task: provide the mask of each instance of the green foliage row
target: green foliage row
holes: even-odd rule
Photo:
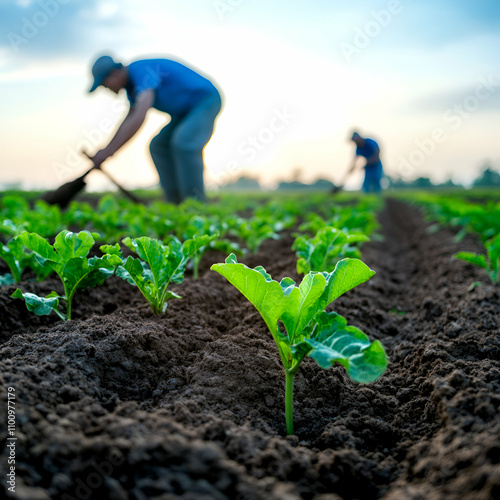
[[[46,315],[53,311],[63,320],[71,319],[72,303],[77,290],[102,285],[109,277],[115,275],[138,288],[156,314],[165,313],[169,299],[181,299],[179,295],[170,290],[170,285],[182,283],[188,261],[193,261],[193,277],[197,276],[199,263],[205,251],[211,248],[230,254],[224,263],[214,265],[210,268],[228,279],[258,310],[276,343],[285,372],[285,417],[287,434],[293,434],[293,391],[294,379],[304,359],[309,356],[325,370],[339,362],[353,381],[363,384],[377,380],[387,368],[388,358],[380,341],[371,342],[361,330],[348,324],[344,317],[325,310],[335,299],[369,279],[375,273],[360,260],[359,244],[370,239],[364,232],[371,233],[377,226],[373,211],[379,204],[378,200],[367,200],[341,207],[324,203],[315,207],[318,212],[304,219],[293,247],[299,256],[297,268],[305,276],[299,286],[290,278],[284,278],[278,283],[260,266],[253,269],[237,262],[235,253],[244,254],[231,237],[244,241],[247,249],[255,253],[267,238],[279,238],[281,230],[292,228],[312,201],[281,203],[274,201],[254,208],[252,216],[247,218],[237,215],[234,205],[230,212],[220,206],[205,208],[203,214],[193,201],[181,210],[162,204],[121,206],[116,200],[106,197],[101,200],[97,212],[85,204],[74,204],[63,214],[39,201],[35,205],[33,218],[27,217],[26,205],[12,197],[3,204],[5,233],[12,237],[2,248],[2,256],[9,266],[16,282],[20,280],[23,269],[30,267],[43,279],[50,271],[58,275],[64,290],[62,296],[54,291],[43,297],[17,289],[11,296],[24,300],[27,308],[37,315]],[[60,223],[89,228],[76,233],[63,229],[55,238],[53,246],[46,238]],[[96,240],[114,243],[118,237],[122,243],[99,245],[102,256],[89,256]],[[51,214],[41,226],[41,234],[30,230],[44,214]],[[138,256],[123,256],[124,246]],[[163,240],[151,235],[164,234]]]
[[[315,235],[321,227],[330,226],[368,235],[377,226],[373,211],[380,200],[368,197],[360,201],[353,197],[344,196],[345,205],[340,205],[325,195],[316,194],[307,198],[275,199],[260,204],[257,200],[250,201],[235,197],[224,199],[224,203],[203,204],[191,199],[179,207],[166,203],[156,201],[147,206],[109,195],[103,196],[95,209],[85,202],[72,202],[67,210],[63,211],[41,200],[35,201],[32,208],[23,195],[8,194],[0,200],[0,234],[3,238],[0,256],[7,264],[11,272],[8,282],[19,282],[23,271],[30,268],[41,281],[46,277],[47,268],[41,268],[26,247],[14,242],[14,237],[25,231],[47,238],[52,238],[64,229],[90,232],[102,244],[114,244],[126,237],[135,238],[146,236],[168,242],[173,237],[181,241],[206,234],[217,235],[204,250],[209,248],[242,256],[246,252],[256,253],[266,239],[278,239],[283,230],[293,227],[301,215],[309,213],[299,230]],[[198,253],[193,257],[194,273],[196,278],[202,253]]]
[[[456,229],[455,241],[461,242],[467,233],[477,234],[484,247],[484,255],[470,252],[458,252],[453,257],[483,268],[489,277],[492,283],[498,283],[500,279],[500,202],[494,201],[488,197],[481,203],[472,195],[469,200],[461,196],[449,196],[426,193],[416,193],[411,197],[417,204],[423,207],[426,212],[428,220],[435,224],[429,228],[432,232],[442,226],[450,227]]]
[[[298,258],[296,271],[300,274],[306,274],[311,271],[328,271],[333,269],[338,261],[345,258],[361,258],[360,243],[370,241],[370,236],[379,226],[375,214],[381,207],[381,198],[368,198],[353,206],[335,206],[331,208],[326,218],[316,213],[307,214],[306,221],[299,226],[300,233],[295,234],[296,238],[292,247],[296,252]]]

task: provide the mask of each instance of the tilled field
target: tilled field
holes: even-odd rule
[[[188,278],[175,289],[184,299],[171,301],[164,316],[155,317],[139,292],[115,277],[102,287],[79,292],[74,303],[74,320],[62,324],[54,317],[38,318],[27,312],[23,302],[9,298],[15,287],[2,287],[0,295],[1,420],[6,423],[8,386],[16,390],[16,493],[11,497],[24,500],[73,499],[297,500],[381,499],[388,500],[482,500],[500,498],[500,287],[486,285],[467,292],[472,281],[488,281],[481,271],[451,257],[457,250],[480,250],[472,237],[457,245],[448,231],[428,234],[422,215],[412,207],[390,199],[380,217],[384,240],[365,244],[362,259],[378,273],[372,279],[341,297],[331,307],[385,346],[391,361],[387,372],[374,384],[358,385],[350,381],[340,365],[326,371],[306,358],[296,378],[294,396],[295,437],[285,437],[284,402],[284,377],[277,350],[258,312],[224,278],[209,270],[209,263],[223,260],[223,254],[205,256],[199,281]],[[259,254],[242,260],[249,266],[263,265],[276,280],[289,276],[300,282],[295,269],[296,255],[290,251],[293,237],[285,235],[280,241],[265,241]],[[2,443],[0,496],[7,496],[7,470],[6,424],[0,428]],[[23,291],[49,292],[55,283],[40,284],[23,282]]]

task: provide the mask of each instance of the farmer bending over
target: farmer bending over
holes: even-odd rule
[[[356,145],[355,155],[349,173],[353,172],[355,170],[358,157],[363,157],[367,160],[364,166],[365,172],[365,178],[362,186],[363,192],[379,192],[381,188],[380,182],[383,175],[383,169],[380,157],[380,150],[377,142],[369,138],[362,138],[356,131],[352,135],[351,139]]]
[[[114,61],[110,56],[102,56],[96,60],[92,68],[94,82],[89,92],[94,91],[101,85],[117,94],[124,88],[131,106],[128,114],[107,146],[96,153],[93,158],[94,164],[98,167],[135,135],[144,121],[148,110],[152,107],[170,115],[170,121],[150,143],[150,152],[159,175],[161,185],[169,202],[178,204],[188,197],[205,200],[203,176],[203,149],[212,136],[215,120],[221,109],[221,97],[214,84],[188,67],[175,61],[167,59],[152,59],[138,60],[126,66]]]

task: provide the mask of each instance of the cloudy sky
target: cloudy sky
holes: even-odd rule
[[[89,96],[91,64],[98,54],[109,53],[126,64],[137,58],[162,55],[184,61],[212,79],[224,92],[225,104],[213,138],[206,149],[207,179],[213,187],[243,173],[257,176],[270,187],[279,179],[289,180],[299,168],[303,182],[322,177],[339,182],[354,152],[346,137],[353,128],[380,142],[386,174],[409,179],[424,175],[438,182],[451,176],[455,181],[468,183],[488,160],[500,168],[499,114],[500,108],[500,73],[498,55],[500,43],[500,2],[496,0],[366,0],[347,2],[343,0],[140,0],[0,0],[0,185],[21,182],[25,188],[54,187],[84,171],[89,163],[77,153],[83,148],[95,153],[105,142],[126,111],[126,100],[101,89]],[[169,116],[152,110],[139,134],[105,166],[127,186],[151,186],[158,180],[148,153],[148,142],[167,121]],[[105,187],[103,176],[96,172],[88,180],[93,189]],[[350,179],[349,187],[359,187],[360,176]]]

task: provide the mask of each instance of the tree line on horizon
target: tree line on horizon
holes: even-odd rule
[[[451,178],[442,183],[434,183],[427,177],[419,177],[413,180],[405,180],[401,178],[397,178],[385,176],[386,189],[424,189],[447,188],[456,188],[465,187],[464,185],[455,183]],[[300,181],[297,174],[297,169],[295,169],[292,181],[280,181],[276,190],[329,190],[336,186],[329,179],[320,178],[311,184]],[[472,187],[500,187],[500,173],[489,162],[484,165],[479,174],[472,182]],[[219,188],[223,190],[247,190],[251,191],[263,189],[258,178],[250,175],[243,175]]]

